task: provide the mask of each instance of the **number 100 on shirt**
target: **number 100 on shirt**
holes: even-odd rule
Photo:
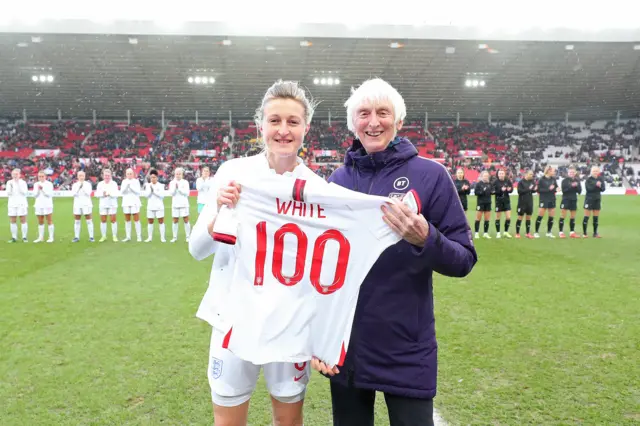
[[[318,293],[327,295],[333,293],[342,288],[345,282],[351,247],[349,241],[340,231],[333,229],[326,230],[312,242],[312,249],[309,254],[310,241],[306,233],[297,225],[293,223],[287,223],[278,228],[273,235],[273,240],[268,244],[267,222],[262,220],[256,225],[257,251],[256,249],[254,286],[262,286],[265,278],[265,263],[270,256],[272,275],[280,284],[287,286],[295,286],[308,274],[309,281]],[[321,283],[321,277],[327,244],[332,241],[338,243],[338,251],[336,265],[333,280],[329,283]],[[285,239],[292,241],[286,237],[295,238],[295,244],[291,244],[295,249],[293,273],[285,275],[284,271],[283,260],[285,252]],[[310,270],[306,272],[306,262],[309,255],[311,255]],[[273,254],[269,256],[268,245],[273,247]]]

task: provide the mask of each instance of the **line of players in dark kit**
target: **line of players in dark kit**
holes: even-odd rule
[[[552,166],[547,166],[542,177],[536,182],[533,171],[526,171],[517,185],[518,196],[516,230],[515,238],[521,238],[520,230],[524,218],[526,230],[525,238],[540,238],[539,232],[544,216],[547,215],[547,238],[556,238],[552,232],[554,223],[557,191],[556,169]],[[583,189],[575,167],[569,167],[567,177],[563,179],[561,184],[562,196],[560,205],[561,213],[559,221],[559,238],[568,238],[564,232],[565,218],[569,212],[569,238],[588,238],[588,222],[593,215],[593,238],[601,238],[598,232],[601,197],[606,188],[605,182],[598,166],[593,166],[585,183],[586,195],[584,203],[583,232],[581,236],[575,232],[575,226],[578,198]],[[495,179],[491,181],[489,171],[483,171],[474,187],[474,194],[477,198],[474,238],[479,239],[481,219],[484,218],[482,238],[492,239],[489,232],[492,208],[492,198],[495,197],[495,220],[496,238],[513,238],[509,231],[511,223],[511,202],[510,195],[515,188],[513,182],[507,178],[505,170],[499,170]],[[471,192],[471,183],[464,178],[464,169],[458,169],[454,181],[463,207],[466,212],[468,204],[467,197]],[[531,219],[533,215],[534,205],[533,196],[535,192],[539,194],[538,212],[535,224],[535,232],[531,234]],[[501,232],[501,220],[503,212],[505,216],[504,232]]]

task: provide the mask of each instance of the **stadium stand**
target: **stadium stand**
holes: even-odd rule
[[[208,165],[214,173],[225,160],[259,151],[254,123],[239,122],[230,127],[228,121],[215,121],[195,123],[186,121],[170,121],[164,129],[157,121],[146,120],[130,124],[116,121],[100,121],[96,123],[73,121],[4,122],[0,124],[0,189],[9,178],[11,169],[21,167],[30,185],[34,183],[37,170],[45,170],[57,189],[69,188],[77,171],[84,170],[92,182],[96,182],[103,167],[111,168],[118,183],[123,178],[126,168],[131,167],[142,180],[150,168],[158,168],[161,182],[167,182],[175,167],[185,167],[185,176],[193,189],[201,166]],[[493,174],[504,168],[516,180],[525,169],[533,169],[538,176],[546,164],[557,166],[562,177],[569,164],[577,165],[583,178],[592,164],[602,164],[607,182],[614,187],[622,187],[626,175],[630,187],[639,186],[640,158],[632,155],[633,145],[639,138],[638,122],[630,119],[617,125],[612,121],[569,122],[529,122],[521,127],[509,122],[460,122],[459,127],[451,122],[430,122],[426,130],[422,121],[413,121],[406,124],[398,135],[411,139],[421,156],[441,162],[452,172],[459,167],[463,167],[470,182],[476,181],[481,170],[488,170]],[[307,136],[306,146],[301,155],[318,174],[326,178],[342,163],[343,155],[354,139],[343,122],[315,122]]]

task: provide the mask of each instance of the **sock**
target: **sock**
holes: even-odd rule
[[[539,229],[543,219],[542,216],[538,216],[536,220],[535,227],[535,233],[538,233],[539,231]]]
[[[117,223],[118,222],[113,222],[111,225],[112,235],[113,237],[117,237],[118,228]]]
[[[484,233],[488,233],[489,227],[489,221],[485,220],[483,224]]]
[[[173,223],[172,226],[172,230],[173,234],[172,234],[174,239],[177,239],[178,231],[178,223]]]
[[[561,232],[562,234],[563,231],[565,219],[564,218],[560,218],[559,221],[559,232]]]
[[[510,227],[511,220],[510,219],[506,219],[505,222],[505,232],[508,232]]]
[[[153,234],[154,226],[153,224],[149,224],[147,225],[148,239],[150,239],[151,241]]]
[[[91,220],[86,220],[87,230],[88,230],[89,238],[92,239],[94,238],[94,232],[93,221]]]
[[[43,225],[38,225],[38,239],[44,239],[45,226]]]
[[[500,228],[501,224],[499,219],[497,220],[495,220],[495,224],[496,232],[498,233],[500,232]]]
[[[191,228],[190,223],[185,223],[185,230],[186,238],[188,239],[190,235],[190,232]]]
[[[551,233],[552,229],[553,229],[554,219],[553,217],[548,217],[547,226],[547,232],[550,233]]]
[[[516,234],[519,234],[520,232],[522,221],[522,219],[517,219],[516,224]]]
[[[106,236],[107,229],[107,225],[106,222],[101,222],[100,224],[101,236],[104,237]]]
[[[138,220],[136,223],[135,221],[135,227],[137,239],[140,240],[142,237],[141,224]]]
[[[478,233],[480,228],[480,220],[476,220],[474,226],[475,232]]]
[[[79,220],[75,220],[74,223],[74,236],[77,240],[79,238],[81,229],[81,221]]]
[[[593,221],[593,229],[594,235],[597,234],[598,234],[599,218],[599,216],[594,216]]]
[[[17,239],[18,235],[18,227],[17,223],[11,223],[10,226],[11,231],[12,239]]]
[[[54,238],[54,225],[52,224],[48,226],[49,238],[49,239],[53,240]]]
[[[587,235],[587,231],[589,219],[588,215],[583,218],[583,234],[586,235]]]
[[[21,223],[21,228],[23,240],[27,238],[28,228],[28,224],[26,223],[22,224]]]
[[[161,223],[163,224],[159,224],[160,234],[161,240],[165,240],[166,232],[165,223]]]
[[[125,229],[126,237],[127,239],[131,239],[131,221],[126,221],[125,224]]]
[[[570,221],[570,232],[575,232],[575,218],[571,218]]]
[[[531,221],[532,220],[528,219],[526,221],[526,233],[529,234],[530,234],[531,226]]]

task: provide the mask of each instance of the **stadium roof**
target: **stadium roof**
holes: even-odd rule
[[[489,111],[494,119],[517,120],[519,112],[525,119],[563,120],[567,111],[572,119],[614,118],[618,110],[625,117],[637,117],[640,110],[640,42],[572,42],[457,39],[381,38],[276,36],[166,35],[27,33],[0,33],[0,117],[21,116],[23,108],[31,118],[55,118],[59,108],[63,118],[90,118],[95,109],[99,118],[125,118],[128,109],[134,118],[160,118],[163,109],[167,118],[194,118],[196,109],[200,119],[228,118],[230,110],[234,119],[250,118],[267,87],[279,78],[300,80],[320,103],[315,118],[326,119],[330,111],[333,119],[344,119],[344,103],[351,87],[371,77],[383,77],[404,95],[409,118],[423,118],[426,111],[431,119],[455,119],[458,112],[461,119],[486,119]],[[216,78],[215,85],[189,84],[188,76],[207,76]],[[340,78],[340,85],[314,85],[313,78]],[[53,75],[53,83],[33,82],[32,76]],[[485,87],[465,87],[466,80],[486,81]]]

